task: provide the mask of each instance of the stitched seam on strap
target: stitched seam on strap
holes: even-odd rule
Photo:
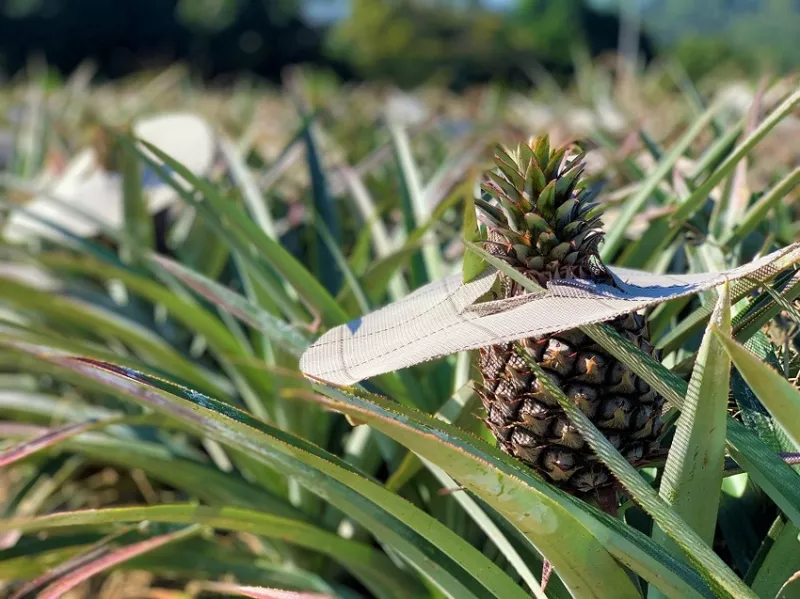
[[[378,334],[397,329],[414,321],[426,315],[448,301],[451,301],[453,297],[460,288],[460,287],[448,294],[438,302],[421,312],[416,313],[401,321],[396,322],[383,328],[361,334],[360,339],[365,339]],[[313,345],[316,347],[322,347],[333,344],[338,343],[335,339],[330,341],[319,341]],[[453,314],[459,315],[458,311]]]

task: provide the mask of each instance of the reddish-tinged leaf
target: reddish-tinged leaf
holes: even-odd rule
[[[331,595],[323,593],[290,591],[280,589],[240,585],[233,583],[201,583],[195,586],[195,589],[221,594],[231,595],[256,599],[336,599]]]
[[[296,329],[284,321],[272,315],[252,303],[246,298],[232,291],[219,283],[208,278],[162,256],[152,255],[151,261],[177,278],[200,296],[231,314],[250,326],[264,333],[286,350],[297,357],[309,346],[309,341]]]
[[[103,542],[65,561],[53,568],[47,570],[41,575],[18,589],[11,599],[23,599],[28,596],[34,591],[67,572],[82,565],[97,559],[106,554],[108,549],[107,544]]]
[[[158,536],[125,547],[94,560],[66,575],[47,587],[38,595],[38,599],[58,599],[72,589],[93,576],[126,561],[175,541],[181,540],[198,532],[202,527],[193,525],[176,532]]]
[[[43,434],[19,444],[5,451],[0,454],[0,468],[16,462],[40,450],[53,446],[64,440],[92,429],[104,426],[119,419],[115,418],[102,420],[92,419],[84,422],[74,423],[51,429],[47,429]]]

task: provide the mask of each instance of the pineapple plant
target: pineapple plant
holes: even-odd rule
[[[578,328],[551,335],[488,346],[479,351],[479,368],[483,379],[478,391],[486,411],[486,422],[502,450],[514,456],[563,489],[581,495],[614,485],[612,476],[582,438],[559,405],[527,365],[527,360],[534,360],[631,463],[639,463],[657,450],[664,399],[619,361],[608,354]],[[599,211],[591,189],[582,184],[583,162],[579,154],[566,161],[568,148],[552,149],[546,136],[519,145],[514,152],[499,147],[495,157],[496,167],[482,187],[495,202],[480,200],[476,204],[488,226],[487,250],[529,279],[544,287],[551,279],[584,279],[614,285],[614,278],[601,262],[597,249],[604,236]],[[655,357],[645,317],[635,312],[607,323],[642,350]],[[521,285],[502,273],[492,291],[493,299],[509,298],[526,292]]]
[[[0,269],[0,465],[0,540],[0,596],[119,596],[120,580],[140,593],[399,598],[410,597],[589,597],[638,599],[658,591],[666,597],[776,597],[795,580],[800,493],[796,470],[797,392],[762,362],[773,350],[757,338],[768,321],[800,293],[791,271],[774,282],[758,269],[725,271],[725,283],[754,272],[776,289],[753,296],[742,284],[709,320],[710,305],[686,302],[680,314],[650,315],[654,343],[684,360],[674,372],[626,351],[619,358],[666,396],[690,442],[673,444],[658,479],[660,495],[595,433],[559,393],[569,421],[526,370],[543,368],[577,403],[632,462],[653,451],[663,401],[611,356],[604,324],[588,330],[601,346],[594,346],[576,327],[605,321],[652,356],[645,321],[629,306],[670,300],[657,291],[691,277],[686,293],[711,289],[723,275],[714,264],[671,262],[672,276],[638,283],[617,267],[646,268],[670,249],[689,254],[714,239],[682,248],[678,225],[657,236],[657,221],[640,239],[621,218],[609,231],[607,245],[637,244],[604,267],[597,255],[600,217],[581,181],[581,162],[541,140],[501,154],[489,191],[497,201],[479,204],[491,224],[491,251],[547,290],[541,299],[505,276],[509,267],[465,277],[454,254],[457,192],[430,216],[409,211],[408,223],[391,219],[398,186],[417,199],[436,196],[443,180],[458,182],[475,155],[434,165],[430,159],[456,139],[447,127],[411,140],[400,130],[347,123],[335,137],[325,118],[307,135],[295,135],[291,100],[279,118],[253,120],[295,141],[268,157],[238,96],[228,111],[215,101],[211,113],[240,115],[220,129],[226,174],[200,171],[120,137],[141,168],[188,205],[178,218],[164,220],[169,257],[152,253],[147,186],[127,186],[125,220],[104,230],[111,247],[98,244],[94,233],[46,236],[44,243],[14,243],[8,225],[0,233],[5,243]],[[785,217],[796,172],[776,171],[774,186],[721,222],[738,224],[721,235],[732,255],[722,267],[753,260],[781,271],[800,263],[800,247]],[[664,208],[706,205],[713,182],[725,181],[743,155],[774,168],[774,159],[749,150],[750,135],[699,167],[701,184],[686,198],[663,181],[666,163],[637,184],[666,190],[648,199]],[[476,394],[468,377],[469,354],[480,347],[504,367],[486,372],[484,397],[510,452],[545,471],[545,477],[472,435]],[[317,146],[315,133],[341,142],[351,160],[353,128],[375,137],[376,155],[391,132],[398,172],[370,160],[333,176],[324,165],[341,161],[340,147]],[[623,517],[606,517],[595,504],[566,495],[615,489],[607,473],[569,424],[574,421],[626,490],[627,499],[608,494]],[[289,211],[301,195],[341,217],[342,245],[329,234],[319,246],[309,211],[299,220]],[[572,278],[618,286],[602,298],[570,293],[551,281]],[[723,477],[743,469],[751,482],[740,496],[722,492]],[[346,285],[327,287],[322,281],[334,262],[347,271]],[[728,396],[758,417],[725,420]],[[335,188],[359,190],[363,179],[381,209]],[[324,98],[339,113],[358,97],[349,92]],[[437,173],[419,195],[414,191],[425,178],[413,159],[423,149],[423,171]],[[105,93],[77,94],[66,88],[67,100],[96,104]],[[733,362],[743,377],[729,386],[720,380]],[[603,321],[586,304],[623,310]],[[188,105],[198,90],[180,85],[179,105]],[[787,103],[766,117],[771,124],[794,109]],[[305,144],[306,163],[284,171]],[[480,305],[495,283],[497,303]],[[444,269],[414,268],[411,257]],[[432,241],[420,257],[419,241],[425,233]],[[382,104],[369,90],[363,106]],[[699,350],[692,344],[709,319]],[[422,363],[458,351],[457,359]],[[773,206],[777,218],[765,218],[765,203]],[[693,146],[686,158],[709,155]],[[737,301],[736,322],[726,312]],[[372,217],[348,218],[358,210]]]

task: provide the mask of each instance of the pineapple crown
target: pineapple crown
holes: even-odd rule
[[[476,200],[476,206],[488,224],[490,242],[495,246],[489,250],[541,284],[553,278],[599,278],[605,271],[596,252],[603,235],[599,204],[592,202],[598,190],[585,187],[581,177],[584,169],[583,152],[567,156],[573,146],[569,144],[557,149],[551,149],[548,135],[520,144],[515,151],[498,145],[495,157],[496,169],[488,172],[481,188],[496,202],[487,201],[486,197]]]

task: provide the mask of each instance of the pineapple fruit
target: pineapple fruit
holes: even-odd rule
[[[480,350],[479,365],[483,380],[478,389],[486,411],[486,422],[502,449],[522,461],[556,485],[578,496],[614,486],[613,478],[569,420],[554,398],[548,393],[518,352],[522,352],[543,368],[563,392],[582,410],[632,464],[644,461],[657,449],[657,437],[660,430],[663,398],[620,362],[608,354],[578,329],[492,346]],[[598,207],[591,199],[592,193],[581,185],[583,166],[580,154],[569,160],[566,148],[552,150],[546,136],[521,145],[514,152],[499,147],[495,159],[497,169],[489,173],[483,188],[496,202],[477,201],[488,230],[487,250],[542,287],[550,280],[576,278],[615,284],[596,251],[603,236]],[[644,316],[632,313],[607,323],[645,352],[655,356]],[[526,293],[518,283],[501,274],[492,299],[500,299]]]

